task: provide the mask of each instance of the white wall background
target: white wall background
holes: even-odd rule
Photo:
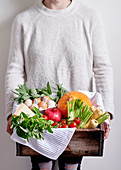
[[[120,106],[121,106],[120,102],[121,88],[121,80],[120,76],[121,72],[121,27],[121,0],[81,0],[83,2],[91,6],[101,13],[104,23],[107,41],[111,59],[114,72],[114,88],[115,114],[116,114],[115,118],[112,122],[112,128],[108,140],[105,141],[104,156],[99,158],[93,157],[84,157],[83,161],[82,170],[111,170],[120,170],[121,147],[121,132],[120,134],[121,125],[120,121],[121,119]],[[10,34],[12,22],[14,17],[19,13],[24,10],[28,8],[35,3],[36,0],[1,0],[0,3],[0,100],[0,157],[0,170],[31,170],[31,165],[29,157],[16,157],[15,143],[9,139],[9,135],[6,132],[6,121],[4,115],[4,80],[7,63],[7,59],[8,55],[10,40]]]

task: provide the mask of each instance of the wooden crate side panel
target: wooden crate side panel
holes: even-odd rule
[[[16,156],[28,156],[37,155],[41,155],[39,153],[24,145],[17,143],[16,144]]]
[[[90,130],[92,131],[85,129],[87,130],[76,130],[76,131],[69,144],[65,150],[62,155],[69,156],[102,156],[103,154],[103,147],[104,131],[96,129],[97,130]],[[17,152],[17,156],[27,156],[36,155],[40,155],[40,154],[28,147],[17,143],[16,146]]]
[[[100,133],[100,137],[99,150],[99,156],[103,156],[104,143],[104,131],[101,131]]]
[[[71,140],[64,153],[63,153],[64,155],[81,156],[97,156],[95,155],[99,156],[101,154],[100,151],[102,149],[98,147],[101,147],[100,142],[100,132],[98,131],[86,131],[82,133],[80,131],[76,131],[74,135],[72,140]]]

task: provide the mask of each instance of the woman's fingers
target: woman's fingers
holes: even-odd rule
[[[6,131],[11,135],[11,131],[10,126],[11,128],[11,119],[12,121],[11,116],[8,120],[7,129]]]
[[[110,130],[108,125],[104,122],[104,128],[105,130],[104,135],[104,139],[107,139],[109,135]]]

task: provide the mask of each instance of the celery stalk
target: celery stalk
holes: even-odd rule
[[[106,111],[101,117],[97,119],[98,123],[98,126],[100,124],[110,117],[110,116]]]
[[[70,112],[69,101],[67,101],[67,105],[68,117],[69,119]]]
[[[74,107],[74,101],[70,100],[71,101],[67,101],[67,107],[68,113],[67,111],[68,115],[67,124],[71,123],[69,122],[73,120],[74,120],[75,116]]]
[[[83,107],[83,102],[84,104],[83,100],[80,105],[79,109],[82,109]]]
[[[84,108],[81,119],[84,120],[88,114],[89,108],[89,106],[85,105]]]
[[[89,109],[86,113],[86,115],[84,119],[82,119],[79,125],[79,128],[84,128],[85,125],[92,115],[93,114]]]
[[[78,114],[79,118],[81,118],[82,114],[83,104],[85,102],[82,101],[79,108],[79,116]]]
[[[74,111],[75,115],[73,116],[77,117],[81,117],[82,113],[83,105],[84,102],[80,100],[82,99],[76,99],[74,105]]]
[[[72,111],[74,111],[74,101],[71,101],[72,107]]]

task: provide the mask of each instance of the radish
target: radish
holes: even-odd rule
[[[56,108],[47,108],[49,109],[45,110],[44,114],[47,115],[49,120],[53,120],[54,122],[57,121],[55,122],[60,122],[62,115],[60,111]]]

